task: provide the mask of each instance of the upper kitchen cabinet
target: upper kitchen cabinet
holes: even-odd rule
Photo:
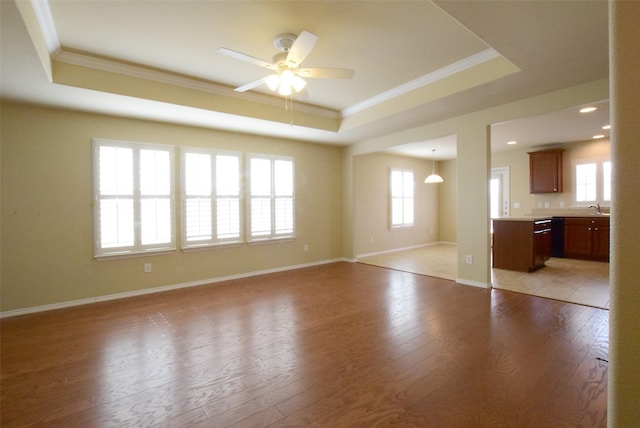
[[[530,174],[530,193],[534,194],[547,193],[562,193],[562,153],[565,149],[550,149],[541,151],[529,152]]]

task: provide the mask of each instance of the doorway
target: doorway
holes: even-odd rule
[[[510,209],[509,194],[509,167],[498,167],[491,169],[490,184],[490,218],[506,217],[509,216]]]

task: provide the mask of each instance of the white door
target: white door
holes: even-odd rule
[[[500,167],[498,168],[492,168],[491,172],[490,187],[490,214],[491,218],[505,217],[509,215],[509,167]]]

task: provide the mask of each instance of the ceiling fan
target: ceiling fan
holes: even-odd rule
[[[310,32],[302,31],[298,37],[292,34],[282,34],[275,37],[273,43],[280,52],[275,55],[270,63],[236,51],[222,47],[218,48],[216,52],[274,71],[275,73],[235,88],[236,92],[244,92],[257,87],[263,84],[267,84],[271,90],[275,91],[284,96],[289,96],[294,92],[301,92],[307,84],[303,78],[320,78],[349,79],[354,76],[354,70],[339,68],[300,68],[301,64],[316,44],[318,37]]]

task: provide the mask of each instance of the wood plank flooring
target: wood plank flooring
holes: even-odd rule
[[[1,426],[6,427],[41,426],[82,427],[479,427],[606,427],[608,311],[500,290],[487,290],[458,285],[450,281],[356,263],[336,263],[326,265],[144,296],[9,318],[1,319]]]

